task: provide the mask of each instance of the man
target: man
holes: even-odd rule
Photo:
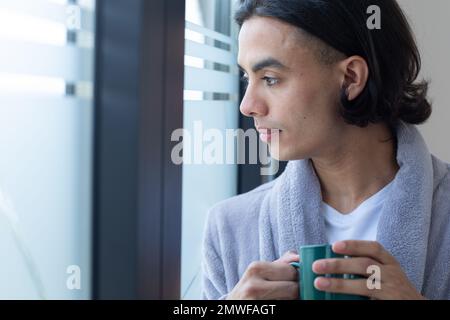
[[[208,299],[298,299],[297,271],[289,263],[300,259],[296,251],[302,245],[333,243],[333,251],[353,257],[349,259],[319,260],[312,266],[318,275],[347,273],[367,276],[367,266],[378,265],[381,271],[381,290],[368,290],[365,279],[358,280],[317,278],[314,284],[318,290],[362,295],[375,299],[450,299],[450,166],[430,154],[415,125],[425,122],[431,114],[431,106],[427,100],[427,82],[416,82],[420,67],[420,57],[407,21],[395,0],[366,1],[362,0],[242,0],[235,18],[240,25],[238,61],[248,85],[240,109],[243,114],[253,118],[261,137],[272,149],[276,140],[279,160],[290,160],[285,172],[279,178],[248,193],[225,201],[215,206],[209,213],[204,237],[203,296]],[[370,29],[367,25],[367,7],[375,4],[381,11],[381,29]]]

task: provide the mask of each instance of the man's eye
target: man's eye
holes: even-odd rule
[[[262,79],[264,80],[269,87],[276,85],[278,83],[278,79],[270,77],[263,77]]]
[[[276,78],[268,77],[264,77],[260,79],[264,81],[265,81],[267,86],[271,87],[277,84],[278,84],[279,80]],[[247,75],[243,75],[241,78],[244,84],[244,87],[247,88],[249,84],[249,78]]]

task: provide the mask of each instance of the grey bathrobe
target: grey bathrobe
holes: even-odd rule
[[[327,243],[324,220],[320,213],[321,197],[320,185],[310,160],[290,161],[285,171],[279,178],[248,193],[231,198],[216,205],[209,211],[204,233],[202,271],[203,299],[223,299],[231,291],[252,261],[272,261],[277,259],[287,251],[306,245]],[[377,240],[398,260],[409,279],[424,296],[431,299],[450,299],[450,166],[431,155],[421,135],[415,126],[401,122],[397,129],[398,146],[397,151],[397,160],[400,168],[394,180],[392,191],[385,200],[378,227]]]

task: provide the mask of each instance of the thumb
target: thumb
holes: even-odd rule
[[[298,262],[299,260],[299,256],[297,252],[293,250],[290,250],[285,253],[278,259],[273,262],[279,262],[288,264],[292,262]]]

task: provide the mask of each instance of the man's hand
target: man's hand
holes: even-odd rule
[[[289,251],[279,259],[273,262],[255,262],[251,263],[240,280],[227,297],[228,300],[263,300],[278,299],[283,300],[294,299],[298,299],[299,293],[297,269],[288,264],[292,262],[298,262],[299,258],[298,254]]]
[[[380,271],[380,289],[369,289],[367,285],[367,279],[356,280],[344,279],[334,279],[319,277],[315,280],[315,286],[318,290],[339,293],[354,294],[382,300],[397,300],[406,299],[410,300],[425,299],[415,288],[409,280],[396,259],[377,242],[367,241],[355,241],[343,241],[335,243],[332,248],[335,253],[351,256],[351,258],[345,259],[325,259],[316,261],[313,265],[313,271],[317,274],[355,274],[367,277],[367,268],[370,266],[378,266]]]

